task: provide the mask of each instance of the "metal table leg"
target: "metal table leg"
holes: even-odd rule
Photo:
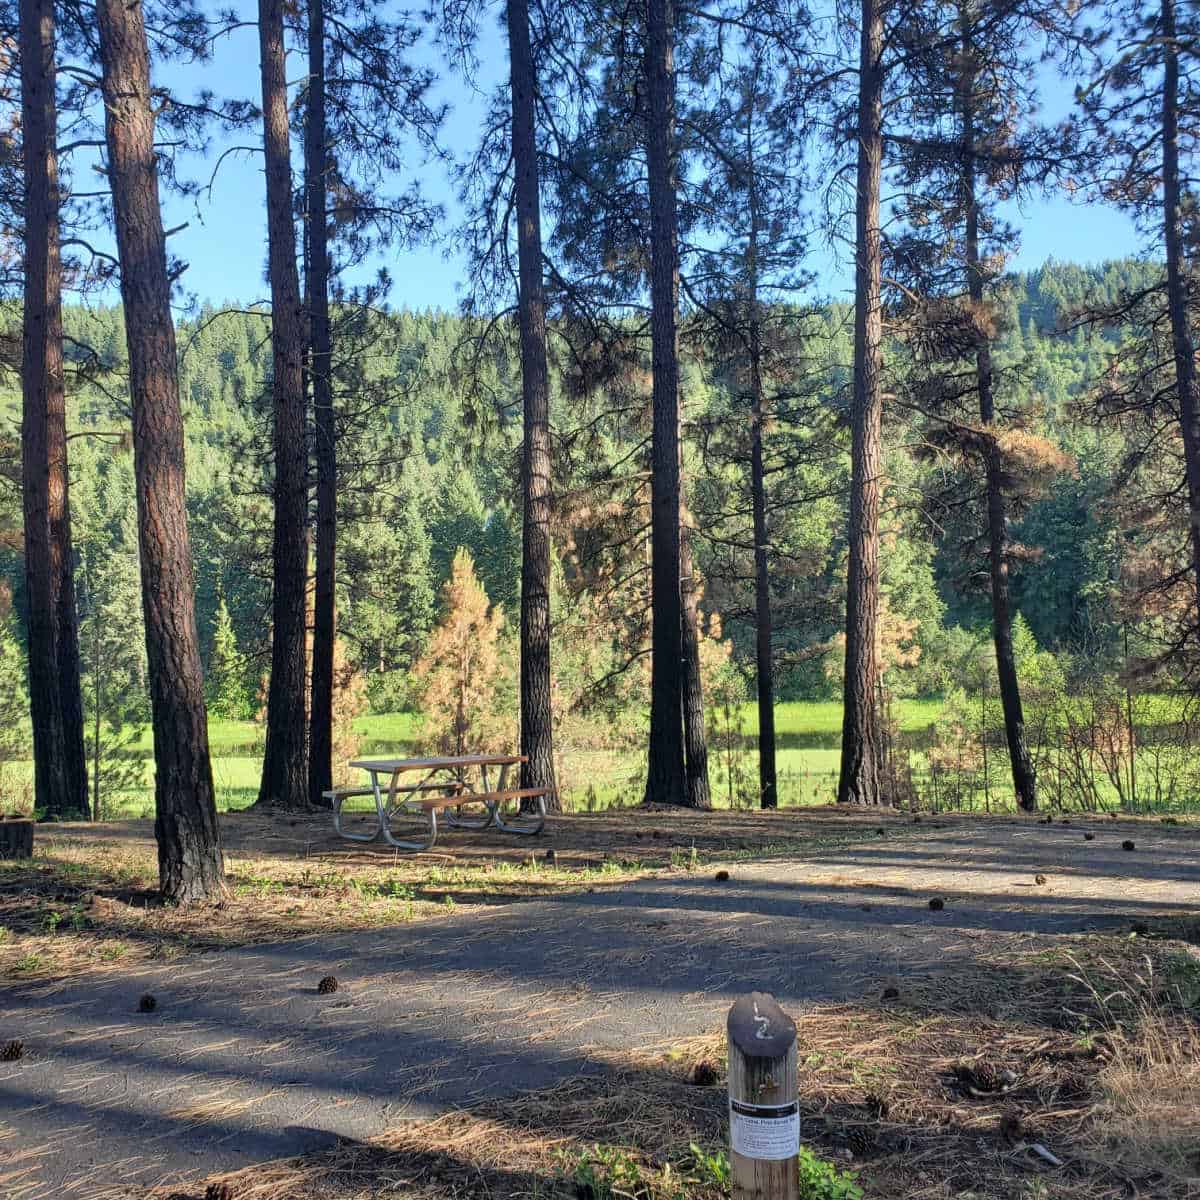
[[[450,808],[443,810],[445,822],[448,828],[475,831],[487,829],[494,823],[494,808],[491,803],[485,802],[486,815],[478,817],[470,816],[463,816],[461,808]],[[484,793],[490,792],[487,769],[484,764],[480,769],[482,787]],[[503,774],[500,787],[503,787]]]
[[[376,788],[377,802],[383,837],[388,844],[396,848],[411,851],[421,851],[431,848],[437,840],[437,811],[433,809],[428,811],[429,828],[428,837],[421,841],[397,838],[391,832],[389,818],[391,812],[399,811],[396,804],[397,791],[399,784],[400,772],[396,771],[392,775],[389,791],[388,805],[384,806],[376,775],[372,773]]]
[[[376,813],[377,823],[375,829],[369,833],[361,833],[349,832],[343,829],[341,823],[341,810],[344,797],[335,792],[332,801],[333,824],[337,834],[345,839],[366,842],[371,842],[378,839],[384,827],[380,805],[378,784],[372,775],[376,804]]]

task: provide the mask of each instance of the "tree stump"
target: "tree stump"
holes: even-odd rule
[[[32,857],[34,823],[30,818],[0,818],[0,859],[23,859]]]
[[[798,1156],[799,1148],[796,1025],[769,994],[754,992],[737,1000],[728,1014],[728,1090],[730,1111],[732,1200],[799,1200]]]

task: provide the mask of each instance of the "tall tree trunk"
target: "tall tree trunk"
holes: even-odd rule
[[[645,70],[648,105],[647,158],[651,236],[652,430],[651,529],[652,553],[652,680],[646,801],[682,805],[687,803],[682,716],[683,667],[682,648],[680,447],[679,443],[678,292],[679,260],[677,218],[675,129],[674,0],[647,0],[647,37]]]
[[[309,801],[315,806],[325,806],[324,793],[332,788],[334,653],[336,633],[337,438],[333,396],[327,207],[328,167],[325,97],[325,41],[324,0],[308,0],[308,76],[305,154],[305,191],[309,333],[309,374],[313,395],[317,506],[308,777]]]
[[[510,54],[512,136],[518,240],[519,292],[523,410],[523,549],[521,583],[520,709],[520,747],[527,760],[521,767],[521,786],[551,788],[548,804],[558,810],[553,749],[551,651],[551,518],[552,500],[547,339],[540,220],[540,201],[535,122],[536,75],[531,51],[528,0],[509,0],[506,7]]]
[[[20,7],[20,47],[25,229],[22,370],[22,480],[29,678],[34,758],[35,805],[49,816],[66,817],[76,806],[67,765],[64,717],[58,678],[57,627],[50,512],[51,508],[50,412],[63,404],[63,378],[56,130],[54,7],[50,0],[25,0]]]
[[[772,637],[772,615],[770,597],[768,559],[769,538],[763,445],[764,403],[761,373],[761,349],[756,297],[752,297],[750,341],[751,410],[751,481],[754,543],[756,625],[756,686],[759,736],[760,807],[770,809],[778,807]]]
[[[1192,619],[1200,627],[1200,390],[1197,379],[1194,338],[1188,316],[1181,229],[1181,187],[1179,173],[1179,70],[1175,0],[1162,0],[1161,19],[1164,50],[1164,70],[1162,104],[1164,238],[1166,254],[1168,312],[1171,326],[1172,344],[1185,463],[1191,552],[1196,591],[1196,608]]]
[[[38,159],[26,179],[26,214],[34,229],[26,231],[29,248],[39,261],[33,272],[34,284],[44,296],[44,321],[32,332],[41,360],[30,361],[22,375],[44,387],[50,594],[56,679],[62,723],[63,767],[66,783],[66,812],[88,816],[88,783],[84,738],[79,641],[69,500],[69,482],[61,300],[62,270],[60,251],[54,11],[51,4],[36,0],[22,8],[22,27],[30,41],[30,104],[23,112],[27,138],[32,135],[31,157]],[[33,296],[34,306],[39,307],[40,296]]]
[[[753,133],[754,109],[752,105],[747,112],[746,137],[748,200],[750,227],[747,247],[749,380],[751,393],[751,494],[754,546],[755,583],[756,685],[758,724],[760,808],[771,809],[778,808],[772,636],[772,619],[768,555],[769,537],[763,439],[765,415],[762,369],[762,332],[758,282],[758,262],[761,225]]]
[[[1035,767],[1028,749],[1015,657],[1009,580],[1008,527],[999,449],[990,437],[985,452],[986,494],[993,629],[999,687],[1013,781],[1018,803],[1026,811],[1037,810]],[[975,163],[974,88],[975,70],[969,32],[970,15],[965,7],[962,16],[964,72],[960,98],[964,157],[965,241],[968,293],[976,312],[981,312],[984,301],[984,279],[979,246],[979,211]],[[990,431],[995,419],[994,384],[990,341],[986,335],[980,335],[975,357],[976,378],[981,424]]]
[[[882,351],[880,208],[882,168],[883,22],[879,0],[862,0],[859,90],[856,228],[856,293],[852,411],[852,457],[842,750],[838,802],[878,805],[881,800],[880,756],[877,699],[878,662],[879,548],[878,517],[881,486]]]
[[[685,519],[680,535],[682,606],[683,733],[684,739],[686,792],[688,805],[695,808],[711,808],[711,798],[700,651],[699,614],[699,593],[693,564],[692,535]]]
[[[176,349],[158,185],[147,44],[141,0],[98,0],[96,8],[102,64],[109,180],[111,184],[132,392],[133,442],[143,602],[155,752],[156,834],[161,892],[177,904],[202,900],[225,891],[208,742],[201,661],[194,611],[194,580],[186,511],[183,423],[179,397]]]
[[[50,475],[49,502],[52,562],[51,578],[54,609],[58,688],[63,722],[64,764],[72,810],[87,818],[89,808],[79,638],[72,531],[70,516],[65,394],[59,390],[49,406],[48,437]]]
[[[258,804],[292,808],[304,807],[307,793],[305,719],[305,642],[307,550],[307,501],[305,415],[303,368],[304,335],[293,217],[283,10],[283,0],[259,0],[259,17],[270,283],[272,299],[274,502],[272,641],[265,752]]]

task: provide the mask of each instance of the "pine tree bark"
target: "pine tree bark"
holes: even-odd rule
[[[881,489],[882,351],[880,208],[882,165],[883,25],[880,0],[862,0],[859,84],[856,237],[856,288],[853,386],[851,415],[852,447],[843,728],[838,800],[843,803],[876,804],[882,802],[877,698],[878,664],[879,547],[878,516]]]
[[[283,0],[259,0],[259,17],[270,285],[272,298],[274,502],[272,638],[271,671],[268,692],[266,741],[258,804],[288,808],[304,808],[307,796],[305,686],[306,681],[307,465],[303,368],[304,335],[293,217],[283,10]]]
[[[43,373],[44,379],[51,597],[56,678],[61,713],[67,812],[89,816],[88,785],[84,739],[79,641],[69,500],[69,481],[61,299],[62,281],[59,222],[55,46],[54,7],[38,0],[29,5],[29,35],[36,38],[32,64],[41,84],[32,93],[35,151],[39,161],[27,185],[38,193],[26,211],[34,220],[35,253],[44,261],[45,309]]]
[[[1179,161],[1179,64],[1175,0],[1162,0],[1161,17],[1164,57],[1162,108],[1162,159],[1164,236],[1167,272],[1167,296],[1182,437],[1184,449],[1191,554],[1196,594],[1195,624],[1200,628],[1200,387],[1197,379],[1195,342],[1188,314],[1181,223],[1181,191]]]
[[[652,561],[651,702],[646,801],[682,805],[688,804],[684,758],[682,696],[684,681],[682,653],[680,423],[678,347],[679,246],[678,242],[675,133],[674,0],[648,0],[645,67],[648,108],[647,157],[651,244],[652,424],[651,531]]]
[[[1028,748],[1013,641],[1013,624],[1009,580],[1009,537],[999,449],[993,437],[989,437],[985,454],[986,496],[993,631],[999,686],[1013,781],[1018,804],[1025,811],[1037,811],[1036,771]],[[975,163],[976,143],[973,104],[975,71],[969,35],[969,16],[964,12],[962,24],[964,69],[960,100],[964,166],[964,197],[966,213],[965,242],[968,294],[976,313],[981,313],[984,301],[984,279],[979,246],[979,211]],[[975,354],[975,373],[981,424],[990,432],[995,422],[994,381],[990,340],[981,332]]]
[[[751,428],[751,484],[754,544],[756,629],[756,693],[757,697],[760,793],[760,807],[767,810],[778,807],[772,637],[773,637],[768,558],[769,537],[763,441],[764,403],[761,373],[761,349],[756,296],[751,296],[752,312],[750,334]]]
[[[51,412],[64,404],[61,309],[61,264],[59,247],[55,77],[55,21],[52,0],[25,0],[20,6],[19,25],[24,163],[24,294],[22,364],[22,481],[29,682],[34,758],[35,806],[49,816],[65,817],[77,808],[68,766],[56,632],[58,623],[54,576],[55,552],[51,528]]]
[[[518,307],[521,343],[523,415],[523,525],[521,591],[520,695],[520,749],[527,760],[521,767],[521,787],[549,788],[548,807],[558,811],[553,747],[551,649],[551,531],[552,495],[547,336],[541,238],[539,174],[536,143],[536,73],[532,55],[527,0],[507,0],[506,13],[510,53],[510,79],[519,279]]]
[[[327,806],[324,793],[332,788],[334,652],[336,634],[337,468],[337,438],[332,381],[332,341],[329,301],[329,264],[327,211],[328,167],[325,97],[325,0],[308,0],[308,53],[309,65],[305,141],[305,191],[309,333],[308,372],[313,396],[316,481],[316,520],[314,602],[309,717],[308,795],[312,806]]]
[[[687,803],[691,808],[711,808],[711,798],[700,651],[699,614],[699,594],[693,562],[691,533],[685,520],[680,534],[682,605],[682,660],[684,687],[682,699]]]
[[[161,889],[165,898],[176,903],[198,902],[225,891],[203,696],[203,679],[194,608],[194,580],[186,511],[183,422],[179,398],[176,349],[158,185],[147,44],[141,0],[98,0],[96,9],[102,65],[109,181],[111,185],[131,381],[134,460],[143,600],[155,753],[156,834]]]
[[[759,248],[761,225],[751,112],[747,119],[746,140],[750,228],[747,247],[749,384],[751,396],[751,492],[755,577],[756,690],[758,717],[760,808],[771,809],[778,808],[773,665],[773,637],[768,554],[769,537],[764,449],[765,406],[762,373],[762,329],[759,305]]]

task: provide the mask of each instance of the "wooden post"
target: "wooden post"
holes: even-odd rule
[[[796,1027],[770,994],[755,992],[737,999],[728,1016],[728,1088],[730,1115],[732,1200],[799,1200],[798,1156],[799,1146]]]
[[[32,857],[34,821],[27,819],[6,817],[0,819],[0,859],[21,859]]]

